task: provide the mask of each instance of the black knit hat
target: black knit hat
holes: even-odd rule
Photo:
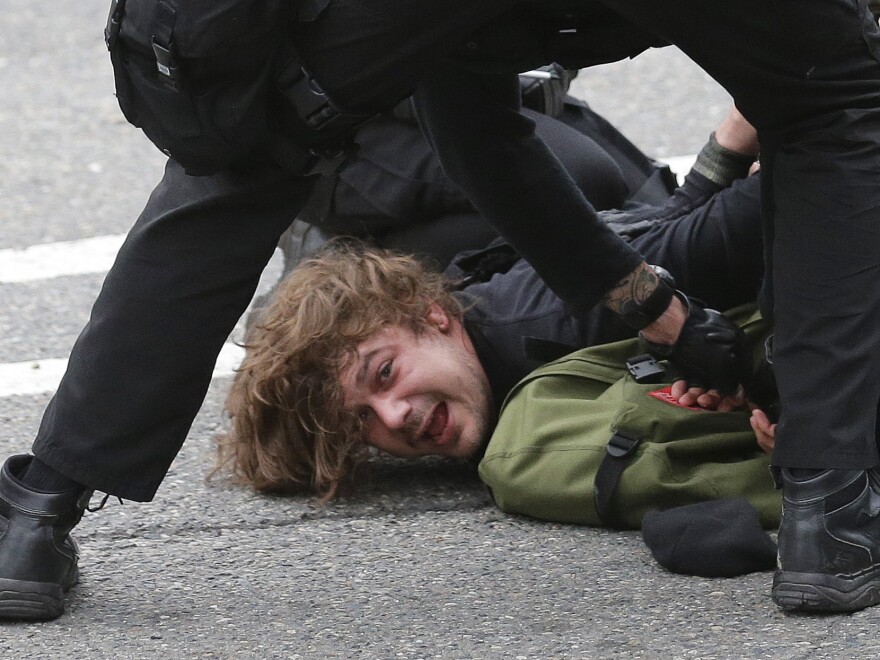
[[[656,560],[665,568],[676,573],[706,577],[729,577],[776,568],[776,545],[766,532],[762,530],[756,510],[745,498],[708,501],[645,514],[642,527],[643,538]]]

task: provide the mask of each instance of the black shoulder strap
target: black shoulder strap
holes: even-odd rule
[[[174,5],[164,0],[160,0],[157,6],[153,26],[152,47],[156,61],[157,70],[163,83],[171,89],[177,89],[179,82],[179,74],[173,51],[173,36],[177,13]]]
[[[618,430],[611,437],[606,448],[606,453],[600,465],[595,478],[594,487],[594,499],[596,510],[600,519],[605,526],[613,528],[620,528],[619,519],[614,511],[613,501],[618,490],[620,479],[625,469],[635,457],[635,451],[642,442],[642,438],[628,435]]]

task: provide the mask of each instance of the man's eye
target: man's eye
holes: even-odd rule
[[[363,409],[358,412],[358,418],[360,422],[366,422],[369,418],[369,409]]]
[[[392,363],[393,362],[389,361],[382,366],[379,371],[378,374],[380,381],[385,381],[389,379],[391,375],[392,371]]]

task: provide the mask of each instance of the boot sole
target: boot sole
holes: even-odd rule
[[[791,611],[830,612],[846,612],[859,610],[880,603],[880,566],[862,575],[851,578],[844,578],[826,574],[802,573],[786,571],[777,571],[773,578],[772,599],[782,609]]]
[[[63,585],[52,583],[36,582],[4,578],[0,578],[0,620],[39,621],[51,620],[61,615],[64,610],[64,593],[78,582],[78,570],[74,569],[66,578]]]

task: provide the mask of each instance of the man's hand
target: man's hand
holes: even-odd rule
[[[650,352],[662,357],[666,357],[680,370],[681,374],[692,386],[716,390],[723,396],[735,394],[741,385],[749,381],[751,374],[751,359],[744,333],[741,329],[715,310],[705,308],[696,301],[689,299],[681,292],[676,292],[676,298],[682,302],[687,312],[686,318],[676,339],[672,342],[657,340],[650,325],[641,334]]]
[[[671,394],[681,406],[697,406],[709,410],[720,412],[731,412],[745,407],[746,403],[744,388],[740,385],[733,394],[722,396],[717,389],[707,390],[701,387],[691,386],[684,380],[679,380],[674,382],[671,388]]]
[[[751,412],[750,423],[756,435],[758,444],[765,453],[771,454],[775,447],[775,436],[777,424],[771,423],[766,413],[756,406],[750,403]]]
[[[744,389],[740,386],[734,395],[721,396],[717,390],[705,390],[704,388],[691,386],[684,379],[673,382],[670,393],[681,406],[695,406],[719,412],[731,412],[747,406],[751,411],[750,424],[756,436],[759,447],[767,454],[772,454],[775,447],[775,436],[777,424],[771,422],[766,413],[753,403],[746,401]]]
[[[751,359],[742,330],[715,310],[709,309],[674,288],[673,277],[661,269],[655,269],[643,262],[605,295],[605,305],[629,325],[639,330],[651,353],[669,359],[692,385],[717,389],[722,396],[734,393],[739,385],[748,382],[751,375]]]

